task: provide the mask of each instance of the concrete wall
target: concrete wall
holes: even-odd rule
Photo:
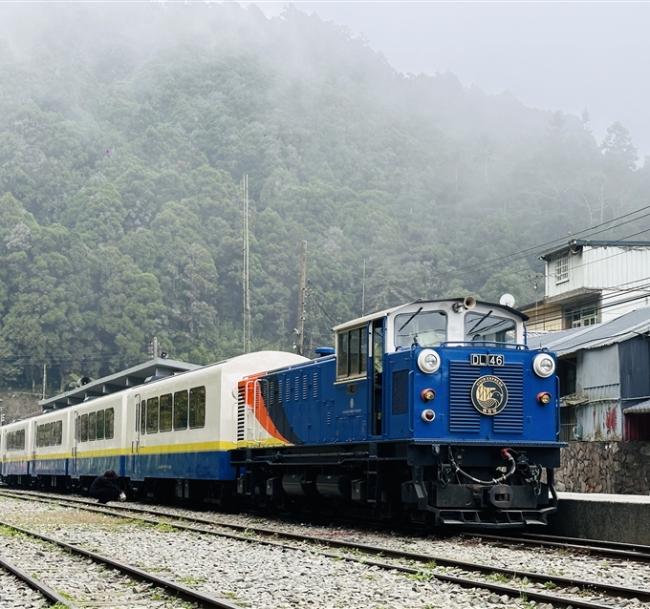
[[[646,495],[650,494],[650,442],[638,441],[636,442],[570,442],[568,446],[562,450],[561,466],[556,473],[557,490],[562,491],[596,493],[617,493]]]
[[[650,545],[650,498],[637,496],[596,494],[582,495],[571,493],[560,493],[558,511],[549,517],[549,532],[564,536]]]

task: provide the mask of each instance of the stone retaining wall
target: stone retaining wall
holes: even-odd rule
[[[566,448],[562,449],[561,466],[556,472],[556,486],[558,491],[638,494],[650,494],[650,442],[645,441],[629,442],[585,442],[570,442]]]

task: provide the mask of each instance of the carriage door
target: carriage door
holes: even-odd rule
[[[146,402],[142,400],[140,394],[136,394],[134,397],[136,406],[135,409],[135,417],[134,424],[135,430],[134,439],[131,444],[131,470],[133,477],[137,479],[141,478],[142,466],[140,462],[140,449],[141,437],[146,419]]]
[[[80,420],[78,412],[73,412],[73,423],[71,447],[71,458],[69,468],[69,475],[73,477],[78,477],[78,468],[77,464],[78,456],[78,445],[80,434]]]
[[[370,414],[371,418],[370,425],[371,434],[376,436],[383,435],[383,373],[384,337],[384,318],[377,319],[372,322],[371,330],[369,356],[369,364],[368,369],[372,375],[371,382],[369,383],[370,395]]]

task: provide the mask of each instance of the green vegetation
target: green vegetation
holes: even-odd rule
[[[508,95],[491,96],[463,87],[453,75],[420,76],[397,74],[380,56],[342,30],[292,8],[281,19],[265,20],[255,7],[121,5],[118,21],[110,6],[58,6],[48,22],[36,7],[13,8],[10,17],[41,24],[36,41],[0,33],[0,68],[4,76],[0,104],[0,383],[18,389],[40,384],[43,364],[48,363],[48,391],[55,393],[83,374],[95,377],[147,359],[147,347],[154,334],[171,357],[204,364],[241,352],[242,232],[240,180],[250,175],[251,281],[253,348],[291,349],[296,318],[299,242],[308,240],[307,343],[330,344],[330,325],[360,315],[365,260],[365,312],[419,297],[473,294],[490,300],[510,290],[520,305],[537,297],[543,285],[536,251],[526,258],[486,265],[486,260],[556,238],[647,204],[650,185],[650,166],[636,167],[637,156],[627,130],[614,123],[600,145],[591,133],[588,119],[529,109]],[[61,41],[61,19],[71,26]],[[616,237],[644,228],[626,226]],[[139,22],[157,30],[136,32]]]

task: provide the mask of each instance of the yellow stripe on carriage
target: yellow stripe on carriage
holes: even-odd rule
[[[228,451],[238,448],[256,448],[278,446],[282,446],[286,444],[274,438],[268,438],[257,441],[250,440],[234,442],[219,441],[171,444],[154,444],[146,446],[141,445],[136,450],[126,450],[122,447],[90,450],[78,450],[75,458],[117,457],[123,456],[140,455],[169,454],[179,453],[198,452]],[[41,453],[34,456],[25,456],[7,457],[2,460],[7,463],[50,460],[75,459],[71,452],[61,453]]]

